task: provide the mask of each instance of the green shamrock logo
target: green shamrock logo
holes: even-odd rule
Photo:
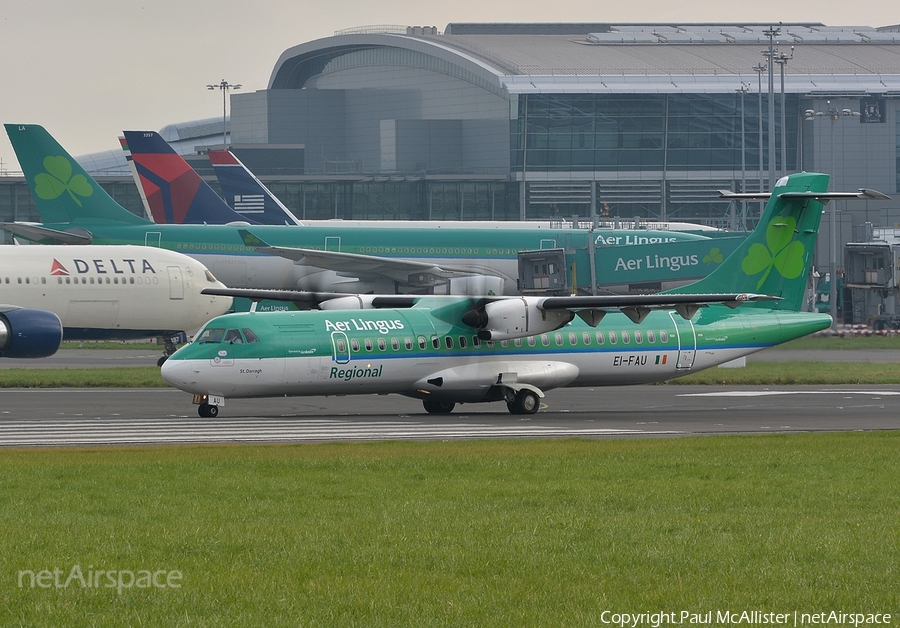
[[[764,272],[757,285],[757,290],[761,287],[773,268],[786,279],[795,279],[803,273],[805,248],[800,241],[792,241],[796,228],[796,220],[792,217],[777,216],[771,221],[766,230],[766,245],[759,243],[752,244],[747,255],[742,262],[742,269],[748,276]]]
[[[718,247],[714,247],[716,248],[711,249],[709,253],[703,257],[703,263],[707,264],[714,263],[720,264],[724,260],[724,256]]]
[[[43,161],[43,165],[46,172],[35,176],[35,192],[39,198],[46,200],[54,200],[66,192],[80,208],[83,202],[76,196],[87,197],[92,196],[93,190],[85,175],[79,174],[72,177],[72,165],[66,157],[58,156],[46,156]]]

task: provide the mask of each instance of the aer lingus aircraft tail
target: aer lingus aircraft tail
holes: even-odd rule
[[[763,294],[778,297],[778,301],[758,301],[749,303],[744,307],[763,307],[769,309],[799,311],[803,301],[824,204],[831,200],[855,198],[875,200],[889,198],[878,192],[864,189],[854,193],[827,192],[829,175],[818,173],[799,173],[780,178],[770,195],[722,193],[725,197],[751,199],[769,198],[761,217],[759,225],[723,263],[703,279],[691,284],[662,293],[672,294],[742,292]]]
[[[125,143],[122,147],[130,153],[138,187],[142,189],[143,197],[155,222],[159,224],[225,224],[235,222],[259,223],[255,217],[235,212],[159,134],[153,131],[124,131]]]
[[[122,207],[103,190],[42,126],[27,124],[4,124],[5,128],[36,203],[43,223],[50,224],[68,224],[72,227],[78,227],[81,222],[119,224],[149,224],[149,222]]]

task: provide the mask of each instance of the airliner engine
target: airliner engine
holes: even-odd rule
[[[0,306],[0,357],[13,358],[39,358],[51,356],[57,351],[61,343],[63,333],[61,321],[55,313],[43,310],[20,308],[9,306]]]
[[[463,315],[462,322],[478,330],[478,337],[483,340],[499,341],[524,337],[550,332],[560,328],[572,320],[576,314],[567,310],[543,310],[539,306],[543,298],[520,297],[489,301]]]

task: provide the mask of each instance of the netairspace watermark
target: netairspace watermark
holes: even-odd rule
[[[600,624],[622,628],[636,628],[640,627],[659,628],[670,625],[703,626],[733,625],[772,626],[870,626],[891,624],[892,614],[882,613],[834,611],[805,612],[796,610],[785,612],[770,612],[755,610],[734,611],[722,610],[699,612],[684,611],[627,613],[606,610],[600,614]]]
[[[159,589],[180,588],[183,574],[177,570],[94,570],[92,565],[84,572],[79,564],[75,564],[67,571],[59,568],[39,570],[21,570],[17,572],[17,582],[19,588],[61,589],[76,588],[90,589],[115,588],[117,593],[121,595],[124,590],[133,588],[146,589],[154,588]]]

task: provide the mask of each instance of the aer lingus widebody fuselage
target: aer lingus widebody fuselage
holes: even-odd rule
[[[536,412],[545,391],[564,386],[626,385],[663,381],[717,365],[831,326],[830,316],[800,311],[824,201],[856,195],[827,192],[828,175],[804,173],[781,178],[773,192],[756,231],[717,269],[697,283],[660,294],[592,297],[450,297],[350,296],[286,294],[283,299],[318,302],[319,312],[254,312],[228,315],[211,320],[191,344],[181,348],[164,366],[161,373],[170,384],[194,394],[202,416],[214,416],[228,397],[394,393],[422,399],[428,412],[449,412],[455,404],[503,400],[514,413]],[[274,296],[263,291],[225,291],[230,294],[258,299]]]
[[[236,224],[156,224],[135,215],[118,205],[41,126],[6,124],[6,129],[41,215],[42,224],[5,223],[3,227],[25,238],[71,244],[140,244],[170,249],[198,259],[229,287],[242,288],[297,289],[364,293],[429,292],[470,295],[511,294],[517,293],[518,251],[587,246],[588,238],[601,239],[606,246],[621,246],[707,239],[702,236],[684,232],[604,229],[592,233],[582,230],[541,228],[508,228],[496,223],[486,228],[470,222],[466,228],[397,227],[376,229],[359,225],[344,225],[340,221],[312,226]],[[192,199],[169,194],[169,215],[187,214]],[[200,178],[194,173],[185,171],[185,176]]]

